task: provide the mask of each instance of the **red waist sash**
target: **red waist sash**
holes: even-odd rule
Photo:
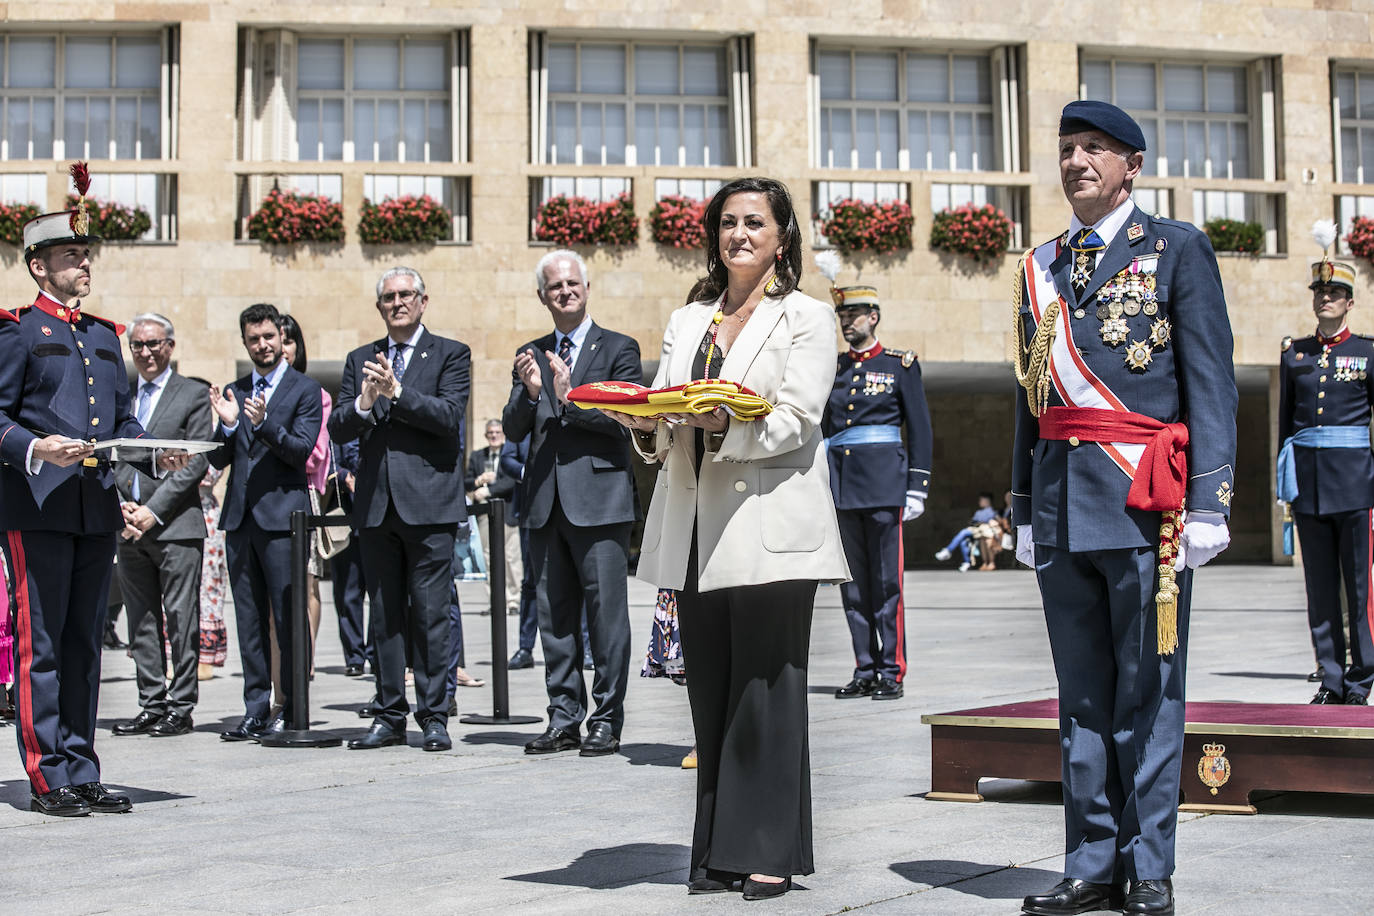
[[[1104,409],[1050,406],[1039,417],[1039,434],[1042,439],[1064,441],[1074,438],[1084,442],[1142,444],[1146,447],[1133,477],[1126,504],[1130,508],[1148,511],[1178,510],[1183,508],[1188,478],[1186,449],[1189,442],[1189,431],[1184,423],[1167,424],[1142,414]]]

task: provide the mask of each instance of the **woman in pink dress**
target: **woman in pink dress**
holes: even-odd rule
[[[203,564],[200,592],[200,641],[198,675],[199,680],[210,680],[214,675],[214,670],[225,665],[227,654],[227,629],[224,614],[225,598],[228,586],[224,534],[218,527],[220,506],[213,489],[224,471],[210,466],[199,485],[199,494],[208,534],[204,543]]]

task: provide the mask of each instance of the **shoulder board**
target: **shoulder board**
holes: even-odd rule
[[[1370,341],[1374,341],[1374,336],[1369,335],[1365,334],[1356,334],[1352,336],[1354,336],[1364,340]]]
[[[1288,351],[1291,347],[1293,343],[1293,339],[1291,335],[1283,337],[1281,344],[1281,350],[1284,352]]]
[[[87,317],[98,323],[110,328],[117,336],[122,336],[125,331],[125,326],[108,319],[88,313],[82,313]]]
[[[910,368],[915,362],[917,358],[917,353],[913,350],[888,349],[885,352],[901,360],[901,365],[905,368]]]

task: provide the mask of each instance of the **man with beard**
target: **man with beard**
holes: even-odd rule
[[[842,599],[857,660],[851,682],[835,691],[836,698],[900,699],[906,670],[904,625],[902,523],[922,515],[931,477],[932,432],[920,369],[914,351],[885,349],[875,336],[881,312],[876,289],[866,286],[831,288],[841,329],[850,350],[839,356],[837,372],[823,420],[832,489],[843,546],[853,579],[841,586]]]
[[[100,439],[144,436],[144,430],[133,415],[119,338],[124,328],[82,310],[82,300],[91,293],[91,236],[83,197],[74,210],[40,216],[23,226],[24,259],[40,291],[32,305],[0,313],[0,483],[0,519],[15,617],[15,699],[19,752],[30,783],[32,810],[49,815],[72,816],[130,811],[131,799],[105,789],[94,747],[102,638],[118,531],[125,528],[108,451],[95,451]],[[156,474],[186,467],[185,452],[155,456]],[[83,164],[72,167],[78,191],[83,196],[89,179]],[[141,463],[143,470],[153,472],[153,463]]]
[[[254,367],[251,373],[224,387],[210,386],[209,400],[218,420],[214,438],[223,444],[207,457],[217,469],[232,465],[218,525],[226,533],[226,550],[244,678],[245,716],[235,728],[220,734],[224,741],[249,741],[290,728],[306,728],[309,723],[286,722],[283,715],[271,716],[271,639],[268,614],[273,615],[280,652],[286,665],[293,659],[290,517],[295,510],[308,511],[306,462],[317,441],[322,423],[321,386],[282,360],[281,316],[273,305],[262,303],[251,306],[239,315],[243,342]],[[283,675],[282,695],[284,710],[291,710],[292,678]]]

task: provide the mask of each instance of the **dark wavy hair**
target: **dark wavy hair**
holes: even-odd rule
[[[292,340],[296,345],[296,356],[291,365],[298,372],[305,373],[308,364],[307,349],[303,330],[295,317],[289,313],[281,315],[280,326],[283,342]]]
[[[731,181],[720,188],[707,206],[704,218],[707,276],[698,296],[699,300],[715,300],[728,288],[728,271],[721,257],[719,247],[719,235],[722,212],[726,202],[733,194],[754,192],[764,194],[779,230],[783,253],[775,268],[780,286],[772,295],[781,297],[797,289],[802,275],[801,233],[787,186],[775,180],[762,177],[748,177]]]

